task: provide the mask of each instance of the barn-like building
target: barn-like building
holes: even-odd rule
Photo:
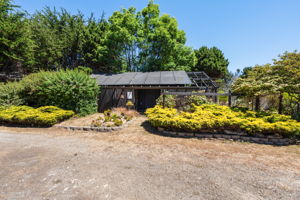
[[[217,86],[213,80],[204,72],[167,71],[159,71],[157,72],[131,72],[111,74],[93,74],[92,77],[96,79],[97,83],[101,86],[101,91],[99,99],[99,111],[101,112],[109,108],[116,107],[125,107],[128,101],[132,101],[136,110],[142,111],[155,105],[157,99],[163,91],[172,91],[181,92],[196,91],[217,92]]]

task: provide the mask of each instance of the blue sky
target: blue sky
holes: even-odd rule
[[[155,0],[155,3],[160,4],[161,13],[167,13],[174,17],[178,20],[179,28],[185,30],[187,38],[187,45],[196,48],[203,46],[215,46],[222,50],[230,62],[229,69],[232,71],[257,64],[264,64],[269,63],[280,54],[286,51],[300,50],[300,0]],[[122,8],[126,8],[133,6],[139,10],[147,5],[148,0],[46,0],[14,0],[15,4],[19,5],[30,13],[47,6],[60,8],[61,7],[65,8],[74,14],[79,10],[88,16],[92,11],[97,18],[104,12],[106,17],[109,17],[113,12]]]

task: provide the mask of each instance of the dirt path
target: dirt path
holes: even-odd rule
[[[300,199],[300,151],[299,146],[282,147],[214,140],[215,141],[191,139],[170,138],[152,134],[152,130],[144,122],[145,118],[141,117],[128,127],[120,131],[110,133],[76,132],[54,129],[12,128],[0,127],[0,199],[112,199],[116,200],[165,199],[261,199]]]

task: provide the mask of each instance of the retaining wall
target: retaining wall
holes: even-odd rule
[[[135,120],[136,119],[132,119],[121,126],[111,127],[100,127],[84,126],[76,126],[60,125],[56,125],[53,127],[60,128],[61,128],[69,130],[86,131],[92,131],[101,132],[105,132],[116,131],[121,129],[127,126]]]
[[[158,132],[159,131],[161,135],[175,137],[191,138],[208,139],[225,139],[235,141],[249,142],[262,144],[275,145],[281,146],[285,145],[298,144],[300,142],[294,139],[287,138],[283,138],[279,136],[259,136],[261,137],[250,136],[244,133],[232,132],[228,131],[228,132],[223,134],[221,133],[199,133],[181,132],[167,131],[161,128],[158,128]]]

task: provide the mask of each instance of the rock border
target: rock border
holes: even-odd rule
[[[136,120],[134,119],[132,119],[121,126],[113,127],[100,127],[84,126],[70,126],[58,125],[54,125],[55,128],[60,128],[68,130],[79,131],[90,131],[103,132],[107,132],[116,131],[128,126],[128,125],[134,121]]]
[[[199,133],[185,132],[181,132],[167,131],[162,128],[157,128],[157,129],[161,134],[162,135],[172,137],[190,138],[207,139],[218,139],[235,141],[246,142],[262,144],[270,145],[283,146],[295,144],[299,145],[300,141],[298,140],[287,138],[282,138],[274,136],[257,137],[251,136],[246,135],[242,133],[232,134],[212,133]]]

